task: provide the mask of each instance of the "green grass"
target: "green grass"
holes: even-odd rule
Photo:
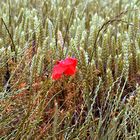
[[[63,0],[1,0],[0,3],[0,140],[7,140],[64,140],[136,140],[140,139],[140,49],[140,0],[134,0]],[[77,58],[78,62],[77,71],[75,76],[67,77],[63,76],[60,80],[53,81],[51,77],[53,67],[58,60],[64,59],[69,56]]]

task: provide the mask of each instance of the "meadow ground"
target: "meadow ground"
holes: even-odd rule
[[[4,140],[140,140],[140,0],[0,0],[0,139]]]

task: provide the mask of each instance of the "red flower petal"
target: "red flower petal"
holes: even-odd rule
[[[73,58],[67,58],[64,60],[62,60],[57,63],[58,64],[54,66],[52,75],[52,79],[56,80],[60,79],[63,73],[65,74],[63,75],[69,75],[67,76],[74,75],[76,71],[77,59]]]
[[[55,65],[53,69],[52,78],[52,79],[56,80],[61,78],[62,75],[65,70],[65,68],[60,66],[59,64],[57,65]]]
[[[64,74],[70,76],[70,75],[74,75],[76,71],[76,67],[75,69],[72,65],[71,67],[68,67],[64,72]]]
[[[52,79],[57,80],[61,78],[62,74],[59,74],[55,73],[57,74],[52,74]]]
[[[61,64],[67,66],[75,66],[76,68],[77,63],[77,59],[73,58],[66,58],[66,59],[59,62],[59,64]]]

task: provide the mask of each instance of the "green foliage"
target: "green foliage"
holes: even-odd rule
[[[140,72],[140,4],[139,0],[107,0],[109,1],[101,0],[96,1],[92,0],[38,0],[1,0],[0,3],[0,113],[0,131],[1,139],[13,139],[17,140],[22,139],[33,139],[76,140],[92,139],[97,140],[136,139],[140,139]],[[64,77],[58,81],[52,81],[51,76],[52,69],[56,62],[68,56],[78,58],[77,74],[73,77]]]

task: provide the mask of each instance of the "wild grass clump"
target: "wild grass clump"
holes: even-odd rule
[[[43,139],[66,140],[115,140],[140,139],[140,56],[140,0],[110,0],[106,1],[102,0],[97,1],[89,0],[71,0],[67,1],[55,0],[1,0],[0,5],[0,105],[0,135],[2,140],[36,139],[37,140]],[[64,76],[59,80],[54,81],[51,77],[53,66],[60,60],[64,59],[69,56],[74,57],[78,60],[77,73],[73,76]]]

